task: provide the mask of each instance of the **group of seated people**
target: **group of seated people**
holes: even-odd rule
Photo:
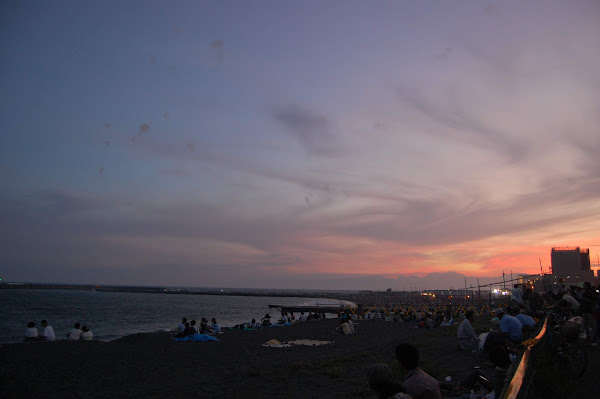
[[[221,328],[214,317],[211,318],[211,322],[210,327],[206,318],[202,318],[199,327],[195,319],[188,322],[185,316],[178,325],[176,329],[176,337],[180,338],[195,334],[205,334],[212,335],[222,333]]]
[[[523,339],[523,334],[532,331],[537,322],[530,316],[522,312],[522,309],[516,306],[509,306],[507,310],[500,308],[493,310],[495,316],[491,321],[492,325],[491,330],[499,330],[506,340],[514,344],[519,344]],[[475,316],[472,310],[466,312],[465,317],[458,328],[458,337],[460,349],[468,351],[478,351],[482,346],[480,338],[475,332],[472,326]],[[495,331],[490,331],[487,336],[493,332]]]
[[[372,312],[368,311],[363,315],[352,314],[353,319],[363,319],[367,320],[371,319],[398,322],[416,322],[418,328],[433,328],[453,325],[454,319],[449,311],[426,312],[416,311],[417,312],[412,311],[402,312],[398,311],[387,313],[383,313],[378,311]]]
[[[47,320],[42,320],[41,325],[43,329],[40,335],[33,320],[28,323],[25,332],[25,342],[42,341],[55,341],[56,338],[53,327],[49,325]],[[67,335],[67,340],[72,341],[87,340],[85,341],[93,340],[93,332],[85,325],[81,327],[80,323],[76,323],[71,331]]]

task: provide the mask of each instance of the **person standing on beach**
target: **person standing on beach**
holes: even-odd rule
[[[403,386],[404,391],[414,399],[442,399],[439,382],[419,368],[419,353],[416,347],[407,343],[401,343],[396,348],[396,359],[406,377]]]
[[[514,288],[512,291],[512,296],[511,300],[515,302],[519,305],[523,305],[523,291],[519,286],[519,284],[514,284]]]
[[[41,324],[44,329],[41,336],[42,340],[47,341],[54,341],[55,339],[55,334],[52,326],[48,325],[48,324],[47,320],[43,320],[42,319]]]

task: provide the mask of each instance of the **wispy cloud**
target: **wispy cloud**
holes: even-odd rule
[[[327,156],[335,154],[337,150],[335,141],[335,137],[331,123],[324,115],[314,112],[302,107],[294,105],[288,105],[275,110],[273,114],[275,120],[281,124],[289,134],[290,134],[306,149],[308,153],[319,156]]]
[[[458,141],[466,145],[472,145],[500,153],[509,161],[519,161],[527,154],[529,149],[525,142],[515,139],[510,135],[491,126],[471,111],[468,106],[462,104],[449,93],[443,98],[432,99],[428,98],[417,90],[406,87],[399,87],[397,90],[399,98],[402,103],[407,104],[427,117],[441,125],[444,129],[437,129],[426,130],[427,134],[433,135],[443,140]]]

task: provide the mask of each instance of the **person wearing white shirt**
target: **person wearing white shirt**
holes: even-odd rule
[[[88,327],[84,325],[82,328],[81,339],[84,340],[89,341],[93,340],[93,333],[89,329]]]
[[[68,336],[68,340],[80,340],[81,338],[82,330],[79,328],[81,327],[79,323],[77,323],[73,326],[75,327],[69,332]]]
[[[572,311],[573,310],[577,310],[579,308],[580,304],[579,302],[568,293],[567,293],[563,295],[562,299],[567,301],[571,306]]]
[[[38,339],[38,331],[36,327],[34,322],[29,322],[25,331],[25,337],[24,341],[34,341]]]
[[[512,291],[512,300],[519,304],[523,304],[523,291],[519,286],[519,284],[514,284],[514,288]]]
[[[212,321],[211,328],[214,332],[219,333],[221,332],[221,329],[215,318],[211,318],[211,323]]]
[[[348,320],[348,324],[350,329],[350,333],[353,334],[355,333],[354,324],[352,322],[351,318],[346,319]]]
[[[185,323],[187,322],[187,318],[184,317],[182,320],[182,322],[177,325],[177,329],[179,333],[183,333],[185,329]]]
[[[42,319],[41,324],[44,329],[42,333],[42,337],[44,341],[54,341],[55,339],[55,334],[52,326],[48,325],[48,324],[47,320],[43,320]]]
[[[470,310],[465,313],[465,319],[461,323],[458,328],[458,335],[459,345],[462,350],[473,351],[478,349],[479,345],[479,339],[475,333],[471,324],[474,319],[474,312]]]

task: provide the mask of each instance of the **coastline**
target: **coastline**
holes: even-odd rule
[[[0,289],[35,290],[58,290],[112,292],[144,293],[176,295],[209,295],[261,297],[283,297],[281,298],[293,297],[306,298],[319,297],[344,300],[343,297],[347,294],[336,291],[301,289],[294,290],[290,289],[283,290],[267,289],[207,288],[185,288],[167,287],[135,286],[102,285],[84,284],[55,284],[33,283],[11,282],[0,282]]]
[[[125,395],[135,397],[283,397],[288,398],[339,397],[372,397],[366,382],[366,371],[372,364],[380,362],[388,363],[399,377],[394,355],[395,346],[401,342],[411,342],[421,350],[421,367],[442,382],[448,374],[457,382],[469,375],[476,363],[486,372],[485,360],[477,362],[470,353],[458,351],[456,345],[456,325],[431,330],[415,329],[413,323],[402,323],[373,320],[361,320],[357,322],[355,335],[347,336],[332,334],[339,320],[327,319],[294,324],[293,326],[264,328],[257,331],[227,330],[219,338],[221,342],[174,342],[170,333],[145,333],[131,335],[108,342],[84,342],[22,343],[2,345],[0,349],[0,376],[4,397],[88,397],[105,398]],[[272,339],[283,341],[306,339],[333,341],[331,344],[313,347],[297,346],[286,348],[269,348],[261,345]]]

